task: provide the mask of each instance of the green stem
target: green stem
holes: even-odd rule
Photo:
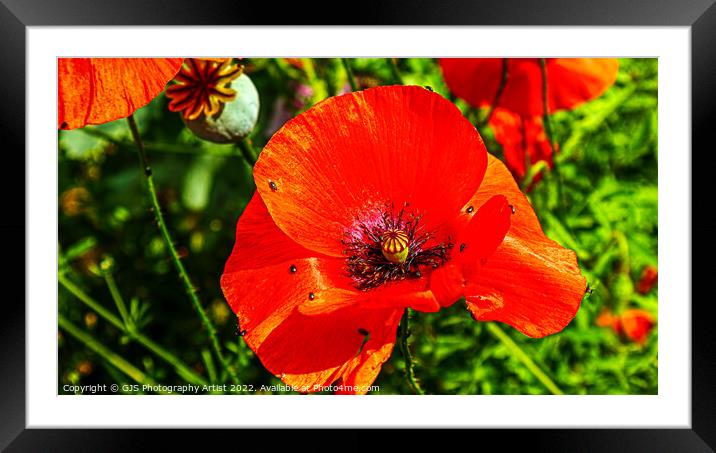
[[[108,310],[81,290],[78,286],[61,274],[57,278],[61,286],[111,324],[135,341],[143,346],[173,367],[179,376],[183,378],[188,382],[197,385],[206,385],[207,381],[193,371],[177,357],[147,337],[140,333],[135,331],[129,331],[124,325],[121,320]]]
[[[401,85],[405,84],[404,83],[402,77],[399,70],[397,66],[397,62],[395,58],[387,58],[391,70],[391,74],[395,83]]]
[[[351,68],[348,59],[344,58],[341,58],[341,61],[346,72],[349,83],[353,92],[358,91],[358,86],[355,79]]]
[[[318,73],[314,64],[314,59],[310,58],[302,58],[303,68],[307,78],[307,82],[313,91],[312,99],[314,104],[330,96],[332,91],[329,81],[318,76]]]
[[[58,314],[58,326],[83,344],[88,348],[96,353],[110,364],[139,384],[146,385],[156,385],[156,382],[123,358],[106,347],[93,337],[76,326],[66,319],[62,314]]]
[[[546,60],[540,57],[539,62],[541,71],[542,83],[543,118],[544,128],[552,151],[552,155],[555,156],[558,149],[553,131],[549,109],[548,101],[549,97],[548,74],[547,75]],[[560,210],[566,209],[566,201],[562,186],[562,179],[555,161],[553,168],[556,178],[558,194],[560,201]]]
[[[222,353],[215,329],[203,308],[196,293],[196,289],[193,285],[181,261],[164,219],[158,199],[152,173],[139,132],[135,119],[132,114],[128,118],[129,126],[137,148],[141,167],[152,206],[154,215],[165,244],[170,252],[171,258],[186,292],[202,322],[206,330],[213,349],[219,361],[229,374],[234,384],[239,384],[237,375]]]
[[[543,118],[544,125],[546,134],[553,151],[555,150],[554,143],[554,138],[551,125],[548,103],[548,80],[546,66],[546,62],[544,58],[540,58],[539,61],[541,71],[542,83]]]
[[[258,157],[258,154],[253,146],[248,139],[246,139],[236,143],[242,156],[249,165],[249,166],[253,167]]]
[[[406,307],[399,326],[399,343],[405,362],[405,373],[406,379],[413,392],[420,395],[424,395],[424,392],[416,380],[414,373],[412,356],[409,348],[408,339],[410,332],[410,323],[411,309]]]
[[[619,258],[620,262],[618,268],[618,272],[626,275],[630,275],[631,269],[630,255],[628,242],[626,236],[622,232],[618,230],[614,230],[612,234],[617,243],[618,250],[619,254]]]
[[[220,157],[238,157],[234,149],[230,146],[222,147],[201,148],[197,146],[193,148],[188,145],[176,145],[160,143],[153,143],[143,142],[145,149],[149,151],[190,155],[208,155]],[[100,138],[109,142],[121,148],[131,149],[133,152],[136,147],[135,143],[131,141],[121,139],[117,139],[99,129],[89,127],[85,127],[81,129],[77,129],[88,135]]]
[[[487,328],[490,333],[502,342],[502,343],[512,354],[516,358],[554,395],[564,395],[562,391],[534,362],[512,339],[509,335],[502,330],[499,326],[492,322],[487,323]]]
[[[503,58],[502,65],[502,75],[501,79],[500,84],[491,105],[486,117],[478,124],[478,128],[488,124],[498,104],[506,85],[508,77],[508,58]]]
[[[101,268],[102,270],[102,274],[119,313],[126,328],[125,330],[133,331],[133,326],[127,310],[125,304],[110,270]]]

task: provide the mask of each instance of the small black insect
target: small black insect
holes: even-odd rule
[[[514,206],[513,205],[509,205],[509,206],[511,210],[512,214],[515,214],[516,210]]]
[[[467,213],[469,214],[474,212],[474,208],[473,206],[469,206],[466,210]]]
[[[312,292],[309,293],[309,298],[310,300],[314,300],[315,298],[315,294]]]
[[[466,244],[465,243],[461,243],[459,249],[460,252],[463,252],[466,246]]]
[[[297,272],[297,268],[296,266],[292,264],[290,267],[290,271],[292,274]]]
[[[269,181],[269,186],[271,190],[275,192],[276,191],[278,190],[277,184],[273,181]]]
[[[431,86],[427,85],[426,85],[423,87],[427,90],[432,92],[433,90],[433,88]]]

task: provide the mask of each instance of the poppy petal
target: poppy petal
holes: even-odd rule
[[[470,202],[476,205],[497,193],[505,195],[516,210],[511,219],[511,225],[504,240],[486,262],[472,273],[465,274],[468,284],[466,297],[468,308],[476,320],[494,320],[507,323],[531,337],[541,337],[560,331],[573,319],[585,294],[586,282],[577,264],[576,254],[546,237],[528,200],[519,190],[510,173],[498,159],[490,155],[484,183]]]
[[[509,228],[512,214],[511,206],[504,195],[494,195],[482,205],[470,219],[460,218],[458,222],[468,222],[460,231],[455,248],[454,257],[449,264],[432,272],[430,279],[430,289],[440,306],[446,307],[451,305],[470,292],[471,279],[467,277],[479,272],[477,268],[483,265],[501,244]]]
[[[572,109],[589,100],[598,97],[615,82],[618,70],[618,60],[605,58],[546,58],[545,62],[548,84],[548,105],[550,113],[563,109]],[[489,59],[448,58],[439,60],[445,80],[451,92],[476,107],[490,106],[494,101],[503,77],[503,58]],[[509,58],[507,79],[497,105],[525,116],[542,116],[544,101],[541,66],[538,58]]]
[[[486,149],[474,127],[454,105],[439,95],[421,87],[411,86],[390,86],[373,88],[327,99],[285,124],[271,139],[262,152],[254,170],[256,185],[276,224],[290,237],[305,247],[330,256],[341,256],[344,248],[340,242],[348,227],[361,215],[378,210],[384,210],[387,205],[401,206],[407,202],[413,211],[425,213],[424,222],[428,230],[437,228],[457,214],[459,208],[477,190],[486,166]]]
[[[617,59],[603,58],[583,58],[579,59],[569,58],[548,59],[547,70],[548,83],[553,88],[549,88],[550,98],[550,111],[561,109],[573,109],[587,101],[601,96],[616,80],[619,65]]]
[[[321,390],[315,386],[325,386],[337,380],[345,385],[358,386],[358,389],[345,390],[340,393],[366,393],[366,387],[373,383],[382,365],[391,355],[402,310],[365,310],[348,308],[325,315],[308,316],[295,312],[289,316],[260,343],[254,345],[264,366],[288,384],[298,389]],[[247,342],[254,341],[247,337]]]
[[[492,197],[481,206],[462,232],[457,241],[458,252],[455,261],[459,263],[463,263],[467,266],[473,266],[485,260],[492,255],[502,242],[510,226],[510,220],[512,213],[511,207],[505,195],[499,194]]]
[[[552,148],[546,134],[541,117],[527,117],[499,108],[494,111],[489,123],[494,132],[496,141],[502,146],[506,164],[515,177],[522,179],[526,175],[527,165],[533,165],[539,161],[545,161],[551,169],[553,165]]]
[[[168,83],[179,70],[183,62],[183,58],[59,58],[58,63],[58,129],[72,129],[82,127],[88,124],[101,124],[121,118],[127,117],[159,95]]]

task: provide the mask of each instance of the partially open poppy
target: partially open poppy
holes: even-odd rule
[[[597,319],[596,324],[601,327],[610,327],[617,335],[622,335],[632,341],[642,345],[646,343],[648,336],[655,324],[655,320],[651,313],[641,309],[627,309],[616,315],[607,310],[601,313]]]
[[[161,93],[165,86],[179,70],[182,64],[183,58],[58,58],[58,129],[72,129],[82,127],[88,124],[100,124],[126,117],[145,105]]]
[[[658,280],[658,267],[651,265],[644,267],[640,279],[636,286],[639,293],[643,294],[647,294],[656,284]]]
[[[549,113],[562,109],[572,109],[589,100],[598,97],[615,82],[618,70],[618,60],[606,58],[546,58],[545,63],[548,86],[548,103]],[[503,58],[442,58],[440,64],[446,82],[451,92],[476,107],[489,106],[494,102],[503,78]],[[525,116],[543,116],[543,85],[542,72],[538,58],[508,58],[507,63],[507,79],[496,107],[502,107]]]
[[[524,178],[529,167],[539,161],[544,161],[550,169],[553,165],[553,152],[543,125],[542,117],[524,116],[499,108],[494,110],[489,123],[495,134],[495,139],[502,147],[506,164],[517,180]],[[534,182],[539,180],[540,174],[535,177]]]
[[[339,380],[349,392],[364,393],[391,354],[400,318],[406,307],[431,313],[464,297],[475,319],[504,321],[530,336],[539,337],[560,331],[573,319],[587,286],[576,264],[576,255],[545,237],[534,212],[507,169],[487,152],[478,133],[453,104],[423,87],[393,86],[374,88],[326,99],[287,123],[269,140],[253,170],[257,191],[237,224],[236,242],[221,279],[221,287],[240,324],[248,345],[255,351],[265,367],[288,384],[307,392]]]

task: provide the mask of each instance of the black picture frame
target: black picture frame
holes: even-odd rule
[[[26,429],[25,323],[24,286],[19,284],[32,269],[25,269],[25,244],[32,239],[25,234],[25,196],[18,196],[20,186],[25,188],[25,92],[33,88],[25,85],[26,26],[94,25],[258,25],[319,24],[338,21],[342,25],[459,25],[632,26],[686,26],[691,28],[692,100],[692,149],[701,149],[708,156],[707,142],[716,119],[716,79],[710,69],[716,67],[716,0],[632,0],[570,1],[552,0],[534,1],[418,0],[409,1],[346,3],[331,18],[328,9],[302,4],[289,9],[264,2],[191,1],[183,0],[150,3],[140,0],[0,0],[0,47],[3,56],[0,66],[0,124],[3,130],[2,160],[5,171],[1,182],[4,210],[0,222],[6,268],[0,275],[3,289],[0,340],[3,371],[0,375],[0,449],[11,451],[63,451],[68,448],[92,451],[141,449],[155,433],[144,430],[50,430]],[[618,429],[522,430],[515,434],[483,429],[479,434],[480,444],[508,441],[510,449],[528,447],[530,451],[714,451],[716,444],[716,350],[710,336],[712,323],[708,308],[712,303],[705,290],[716,266],[705,260],[713,255],[715,241],[709,238],[716,230],[716,218],[709,209],[698,209],[711,204],[707,198],[711,191],[710,165],[694,165],[692,151],[692,243],[699,246],[692,249],[692,429]],[[197,437],[196,433],[170,431],[163,441],[182,443]],[[342,443],[361,443],[362,434],[341,432]],[[225,436],[237,447],[235,434],[223,431],[211,435],[212,443]],[[405,447],[420,436],[416,433],[397,436]],[[22,288],[19,295],[9,296],[12,288]],[[295,439],[304,435],[293,432],[288,439]],[[247,434],[242,433],[242,443],[248,442]],[[702,265],[697,264],[697,255],[703,257]]]

